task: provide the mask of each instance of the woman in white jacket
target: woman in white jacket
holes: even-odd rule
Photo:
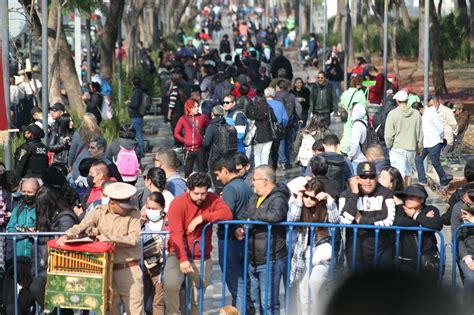
[[[360,162],[367,161],[367,159],[361,149],[361,145],[365,142],[367,134],[367,115],[365,107],[359,103],[355,103],[351,111],[352,127],[351,142],[348,154],[348,158],[352,161],[352,165],[355,173],[357,169],[357,166]]]
[[[321,287],[328,278],[329,274],[332,251],[330,229],[326,228],[315,228],[312,233],[309,227],[303,227],[299,228],[295,228],[292,238],[296,240],[291,263],[290,280],[290,289],[294,298],[295,314],[320,314],[324,303],[319,297],[319,292]],[[289,209],[287,217],[287,222],[326,223],[339,223],[339,214],[337,206],[334,200],[325,190],[322,182],[313,178],[302,187],[292,191],[296,198],[291,198],[289,204]]]

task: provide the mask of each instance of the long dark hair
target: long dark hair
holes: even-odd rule
[[[324,223],[326,219],[327,213],[327,204],[325,200],[321,201],[318,201],[314,207],[308,208],[303,204],[301,219],[302,222],[315,222]],[[324,185],[320,180],[314,178],[307,182],[307,183],[304,187],[306,191],[314,191],[315,197],[318,193],[326,191]],[[317,231],[318,239],[326,236],[326,228],[318,228]]]
[[[269,119],[267,118],[268,110],[268,106],[267,101],[263,98],[259,98],[261,99],[256,100],[254,104],[254,119],[257,120],[261,121]]]
[[[72,211],[71,207],[68,203],[58,191],[50,187],[46,186],[41,186],[38,190],[36,194],[36,230],[44,232],[51,230],[51,225],[56,214],[60,212],[70,210]]]
[[[390,174],[392,186],[392,191],[403,191],[405,187],[404,186],[404,181],[402,176],[398,169],[394,167],[389,166],[382,168],[381,172],[382,171],[386,171]]]

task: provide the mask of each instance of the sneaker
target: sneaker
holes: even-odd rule
[[[418,181],[418,185],[419,184],[423,186],[427,186],[428,184],[428,182],[426,181]]]
[[[446,176],[446,180],[444,182],[440,183],[442,187],[443,186],[449,186],[449,183],[453,180],[453,176],[449,174],[447,175]]]

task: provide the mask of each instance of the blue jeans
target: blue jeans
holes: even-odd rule
[[[227,240],[227,252],[224,254],[224,248],[225,240],[218,240],[218,259],[221,270],[224,272],[224,256],[226,256],[226,279],[225,279],[227,287],[231,294],[232,298],[232,306],[236,307],[240,310],[242,310],[243,297],[245,297],[244,290],[243,276],[244,270],[244,247],[245,245],[243,241],[233,240]],[[229,228],[229,233],[234,230],[230,227]],[[247,303],[247,309],[251,306]]]
[[[132,117],[131,120],[132,124],[135,129],[136,133],[136,139],[140,148],[140,155],[144,155],[144,147],[142,131],[143,123],[143,117]]]
[[[295,136],[295,134],[297,126],[290,126],[286,128],[285,133],[285,138],[280,141],[278,154],[279,158],[279,164],[282,164],[286,166],[290,166],[291,164],[291,153],[293,149],[293,144]]]
[[[446,174],[441,164],[440,159],[440,154],[443,147],[443,143],[439,143],[433,147],[429,148],[423,148],[421,156],[417,156],[415,159],[416,167],[418,175],[418,180],[421,182],[427,182],[426,174],[423,162],[427,155],[429,154],[432,164],[436,171],[438,175],[440,180],[440,184],[446,183]]]
[[[267,262],[269,265],[269,270],[270,274],[268,275],[269,283],[266,283],[266,264],[256,265],[249,264],[249,274],[251,290],[251,298],[257,312],[264,314],[264,309],[266,310],[266,314],[273,315],[280,315],[280,302],[279,300],[280,284],[283,275],[286,275],[287,269],[287,256],[278,260]]]

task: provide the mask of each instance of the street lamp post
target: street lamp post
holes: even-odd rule
[[[386,100],[387,74],[388,52],[388,0],[384,0],[384,29],[383,50],[383,58],[384,76],[383,97],[383,103],[384,105]],[[396,43],[392,43],[392,45],[396,45]]]
[[[41,27],[42,41],[41,39],[42,47],[42,68],[41,66],[42,74],[42,86],[41,91],[42,107],[44,136],[44,143],[48,146],[48,120],[49,104],[49,100],[48,93],[49,95],[48,65],[48,33],[47,35],[48,27],[48,0],[43,0],[41,10],[42,23]]]

